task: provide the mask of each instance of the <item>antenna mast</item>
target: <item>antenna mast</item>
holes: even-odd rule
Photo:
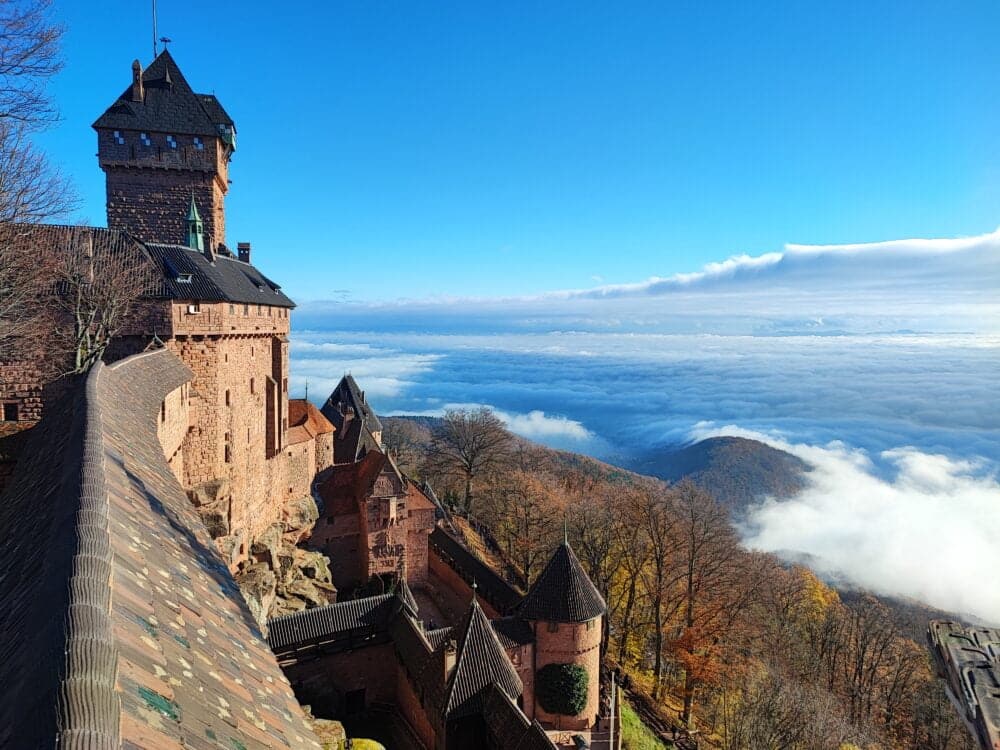
[[[153,52],[153,58],[155,59],[158,53],[157,44],[158,35],[157,32],[157,11],[156,0],[152,0],[152,30]]]

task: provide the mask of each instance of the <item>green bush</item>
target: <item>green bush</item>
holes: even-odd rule
[[[575,664],[549,664],[541,669],[536,676],[536,695],[542,707],[547,713],[571,716],[578,715],[586,706],[588,694],[588,674],[584,668]]]

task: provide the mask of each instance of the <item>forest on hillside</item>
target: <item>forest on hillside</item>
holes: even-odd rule
[[[564,533],[609,607],[604,647],[608,665],[620,668],[634,690],[647,697],[668,720],[697,732],[703,743],[728,750],[760,748],[815,750],[899,748],[930,750],[970,750],[975,747],[934,675],[928,652],[893,608],[873,596],[855,593],[846,600],[805,568],[787,565],[772,555],[743,549],[726,507],[688,480],[672,484],[635,474],[587,457],[548,449],[510,435],[491,413],[483,410],[448,413],[442,420],[386,418],[383,442],[409,476],[430,482],[439,498],[488,538],[495,561],[523,583],[532,581]]]

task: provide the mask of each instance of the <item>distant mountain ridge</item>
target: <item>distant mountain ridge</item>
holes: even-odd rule
[[[806,484],[806,477],[811,468],[805,461],[787,452],[753,439],[725,436],[708,438],[686,446],[666,446],[652,451],[630,463],[630,468],[637,472],[659,478],[672,483],[686,478],[710,493],[738,517],[749,507],[767,497],[787,498],[802,490]]]
[[[549,454],[552,460],[582,474],[628,482],[636,474],[674,483],[687,479],[711,494],[737,518],[750,506],[768,497],[782,499],[792,496],[804,488],[810,467],[805,461],[789,453],[756,440],[738,437],[712,437],[684,446],[663,446],[631,460],[622,460],[620,467],[585,455],[545,447],[531,441],[525,441]],[[414,425],[419,431],[418,443],[426,443],[439,418],[422,416],[398,416],[383,419],[389,426],[396,420]]]

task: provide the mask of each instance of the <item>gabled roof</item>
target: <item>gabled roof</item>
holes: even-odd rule
[[[604,600],[588,576],[567,542],[559,546],[538,578],[530,588],[519,609],[520,616],[528,620],[537,620],[566,623],[585,622],[605,613],[607,608]]]
[[[234,129],[234,123],[214,95],[196,94],[191,88],[169,52],[164,49],[142,74],[144,93],[143,102],[132,101],[131,84],[92,126],[98,128],[156,132],[217,137],[221,135],[221,129]]]
[[[332,433],[335,429],[332,425],[311,402],[306,399],[288,399],[288,444],[295,444],[308,441],[319,435]]]
[[[207,747],[210,740],[227,747],[320,748],[292,691],[203,524],[165,460],[156,432],[161,399],[191,378],[190,370],[164,348],[109,365],[98,363],[87,377],[72,382],[65,395],[49,406],[20,458],[17,473],[0,501],[0,525],[6,542],[0,546],[0,634],[0,679],[6,690],[0,705],[0,747]]]
[[[203,252],[181,245],[145,243],[148,252],[161,271],[162,279],[152,296],[184,300],[215,301],[268,305],[280,307],[294,307],[295,303],[281,291],[281,287],[266,277],[253,266],[227,255],[217,254],[211,262]]]
[[[482,710],[482,692],[495,682],[513,702],[523,693],[523,685],[489,621],[474,597],[463,621],[453,632],[459,636],[455,665],[449,678],[443,715],[449,720],[478,713]]]

